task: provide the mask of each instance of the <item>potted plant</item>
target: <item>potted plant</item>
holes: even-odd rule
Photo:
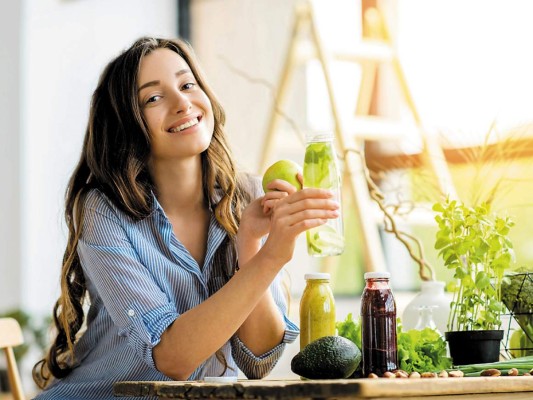
[[[502,218],[491,212],[488,202],[471,207],[454,200],[447,199],[443,202],[436,203],[432,209],[437,213],[435,218],[438,224],[435,246],[446,267],[453,271],[457,283],[453,291],[453,297],[450,306],[450,314],[445,335],[455,365],[469,364],[498,361],[501,341],[504,333],[501,329],[501,315],[504,310],[501,293],[501,289],[505,271],[514,259],[513,246],[508,234],[514,223],[509,217]]]

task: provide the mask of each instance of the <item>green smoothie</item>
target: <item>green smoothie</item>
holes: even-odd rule
[[[329,285],[329,274],[323,274],[318,273],[314,274],[306,274],[306,287],[300,301],[300,349],[303,349],[306,345],[315,340],[322,337],[335,335],[335,327],[336,317],[334,296]]]

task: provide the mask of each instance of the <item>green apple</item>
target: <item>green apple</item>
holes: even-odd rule
[[[284,159],[285,160],[280,160],[271,165],[266,171],[263,176],[262,185],[265,192],[271,191],[266,187],[272,180],[278,179],[286,181],[292,185],[298,190],[302,189],[302,185],[298,179],[297,174],[302,172],[302,167],[293,161]]]

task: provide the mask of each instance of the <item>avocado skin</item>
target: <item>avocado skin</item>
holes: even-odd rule
[[[340,336],[325,336],[310,343],[302,350],[294,356],[291,362],[291,370],[295,373],[305,378],[312,379],[342,379],[350,377],[358,367],[361,361],[361,353],[359,349],[352,341]]]

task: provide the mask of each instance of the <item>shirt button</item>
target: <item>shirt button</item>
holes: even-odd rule
[[[128,310],[128,314],[131,318],[132,317],[135,315],[135,311],[133,309],[129,309],[131,310]]]

